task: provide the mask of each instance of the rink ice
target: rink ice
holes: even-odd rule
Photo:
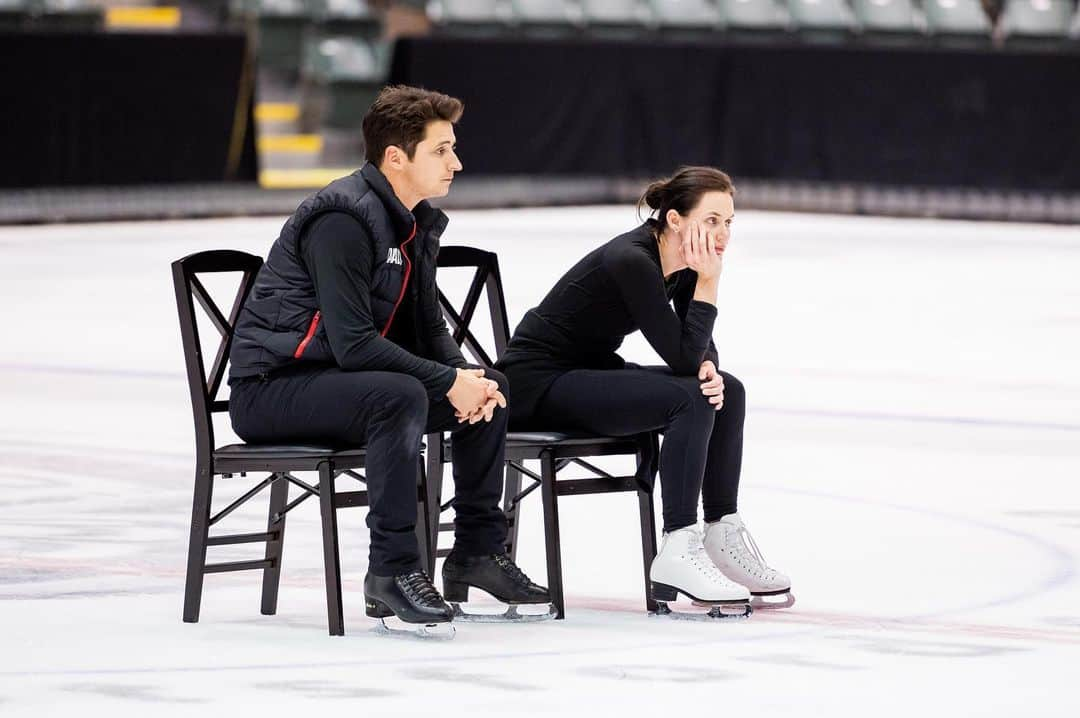
[[[200,624],[180,622],[193,467],[193,433],[169,270],[171,260],[206,248],[234,248],[265,255],[281,218],[0,229],[0,448],[0,716],[105,715],[228,715],[246,707],[320,711],[331,715],[621,713],[631,715],[1080,716],[1080,586],[1080,232],[1076,228],[740,212],[721,283],[716,339],[723,367],[745,381],[749,406],[740,509],[769,561],[794,578],[796,607],[717,626],[646,617],[633,496],[566,497],[560,502],[567,609],[566,621],[514,626],[461,625],[452,643],[376,638],[362,610],[367,541],[362,509],[341,512],[346,637],[327,637],[317,507],[311,500],[289,515],[278,616],[259,615],[259,572],[207,576]],[[632,207],[454,212],[443,244],[470,244],[499,252],[512,324],[577,257],[636,222]],[[545,577],[539,502],[526,500],[518,562],[540,583]],[[265,498],[220,523],[222,531],[261,530]],[[210,547],[213,561],[258,557],[253,546]],[[252,484],[239,478],[216,483],[218,508]],[[623,356],[641,362],[657,361],[641,337],[632,337]],[[450,293],[461,292],[464,278],[447,272],[441,281]]]

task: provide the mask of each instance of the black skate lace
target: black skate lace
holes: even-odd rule
[[[403,586],[408,597],[418,602],[429,603],[438,603],[442,601],[441,595],[438,592],[425,572],[419,569],[400,577],[400,582]]]
[[[532,581],[528,577],[512,560],[507,553],[493,555],[495,562],[509,575],[511,579],[520,584],[531,585]]]

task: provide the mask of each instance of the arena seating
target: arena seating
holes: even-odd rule
[[[653,13],[650,5],[633,0],[581,0],[582,18],[586,30],[596,36],[611,37],[633,37],[652,27]]]
[[[919,28],[919,17],[911,0],[853,0],[853,8],[856,19],[864,32],[879,33],[916,33]]]
[[[718,0],[718,4],[722,11],[725,27],[731,30],[782,30],[786,28],[788,23],[788,15],[786,9],[775,0]]]
[[[355,128],[382,85],[386,74],[386,48],[353,36],[334,36],[322,38],[310,44],[305,55],[304,86],[310,94],[305,96],[314,101],[323,103],[322,121],[327,127]]]
[[[714,30],[719,27],[721,20],[720,8],[709,0],[656,0],[653,4],[654,18],[656,25],[660,28],[693,28],[709,30]]]
[[[359,38],[370,42],[378,39],[381,33],[381,20],[364,0],[320,0],[315,3],[312,16],[315,29],[318,35],[325,37],[337,36]]]
[[[104,28],[104,12],[102,7],[83,0],[7,0],[6,5],[14,10],[20,18],[17,25],[24,29],[36,30],[92,31]]]
[[[1003,34],[1012,37],[1062,38],[1068,35],[1075,8],[1072,0],[1011,0],[1005,7],[1001,20]]]
[[[0,0],[0,31],[19,29],[27,13],[27,0]]]
[[[514,26],[541,33],[570,31],[576,26],[580,26],[582,20],[580,11],[580,7],[564,0],[512,0],[510,6],[512,13],[511,21]]]
[[[924,0],[923,4],[929,33],[933,35],[988,36],[991,29],[990,22],[979,0]]]
[[[256,47],[260,67],[287,73],[297,73],[301,63],[304,31],[314,20],[312,9],[304,0],[242,0],[234,5],[234,10],[244,15],[252,16],[257,19]]]
[[[809,31],[851,31],[855,29],[855,18],[852,10],[845,0],[788,0],[788,6],[793,26],[798,29]]]
[[[432,5],[433,18],[442,28],[461,33],[476,33],[482,35],[494,35],[507,31],[509,15],[498,0],[445,0]]]

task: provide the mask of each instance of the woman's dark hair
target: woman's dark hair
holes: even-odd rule
[[[734,196],[735,188],[730,176],[717,168],[703,166],[685,166],[679,168],[671,177],[651,183],[647,188],[638,203],[639,214],[643,206],[647,206],[656,213],[656,218],[650,221],[658,235],[667,227],[666,214],[672,208],[681,215],[685,216],[698,204],[705,193],[712,191],[724,192]]]
[[[427,124],[438,119],[456,124],[463,112],[463,103],[456,98],[440,93],[403,85],[384,87],[362,120],[366,159],[377,166],[381,164],[386,148],[391,145],[401,146],[409,159],[413,159],[417,144],[424,139]]]

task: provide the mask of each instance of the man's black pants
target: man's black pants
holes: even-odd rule
[[[370,504],[367,522],[370,532],[369,572],[382,576],[394,576],[419,567],[419,551],[414,531],[417,518],[417,471],[422,435],[432,431],[451,431],[455,490],[455,550],[469,556],[503,552],[507,525],[499,504],[502,494],[507,410],[498,407],[491,422],[458,423],[453,406],[446,398],[430,403],[421,381],[407,374],[375,371],[345,371],[338,368],[289,367],[268,377],[239,380],[231,387],[230,414],[235,432],[248,443],[310,442],[337,445],[367,445],[366,473]],[[509,398],[506,378],[498,372],[487,368],[486,376],[498,382],[501,392]]]

